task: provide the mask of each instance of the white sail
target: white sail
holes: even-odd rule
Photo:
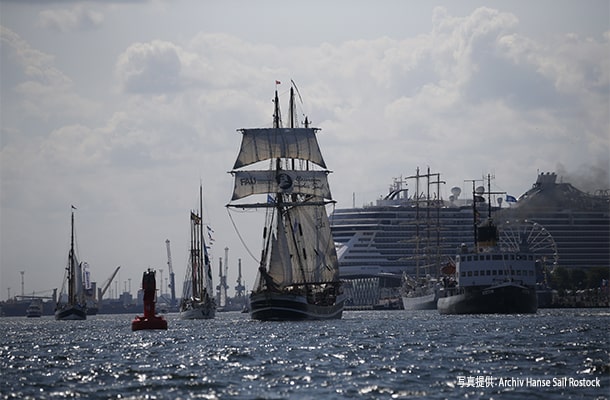
[[[274,128],[242,129],[242,140],[240,150],[231,173],[234,178],[234,187],[231,202],[227,207],[242,208],[266,208],[265,226],[263,233],[263,247],[255,284],[250,297],[250,311],[253,319],[268,320],[305,319],[328,319],[341,318],[345,298],[339,278],[337,257],[325,205],[333,202],[328,181],[328,172],[316,138],[317,129],[309,128],[308,119],[304,121],[305,128],[297,128],[294,100],[294,90],[291,88],[289,128],[282,128],[277,90],[275,96]],[[232,202],[249,197],[267,194],[267,201]],[[265,160],[269,169],[260,171]],[[256,163],[260,163],[250,168],[243,168]]]
[[[231,200],[237,200],[255,194],[276,193],[293,194],[302,194],[314,196],[326,199],[332,199],[327,177],[329,171],[321,170],[286,170],[278,171],[268,170],[258,171],[247,170],[245,171],[234,171],[234,188],[233,195]]]
[[[325,169],[326,165],[323,158],[315,135],[316,129],[312,128],[258,128],[256,129],[245,129],[241,130],[243,136],[240,151],[236,160],[233,169],[237,169],[260,161],[279,158],[286,158],[306,160],[314,163]]]
[[[267,273],[279,287],[284,287],[293,283],[292,273],[291,258],[290,249],[289,251],[287,236],[283,225],[278,226],[277,234],[272,236],[271,251]]]
[[[83,276],[83,274],[82,263],[77,263],[76,265],[75,276],[75,294],[77,303],[81,305],[85,303],[84,300]]]
[[[286,220],[286,226],[291,232],[292,238],[288,240],[291,254],[293,282],[297,283],[318,282],[330,282],[338,280],[338,263],[334,244],[326,211],[322,205],[313,207],[296,207],[290,210],[290,225]]]

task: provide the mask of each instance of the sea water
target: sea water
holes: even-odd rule
[[[176,314],[168,314],[168,331],[131,331],[131,315],[101,315],[89,317],[86,321],[55,321],[53,317],[33,318],[0,318],[0,396],[5,399],[105,398],[137,399],[226,399],[291,399],[492,398],[496,399],[607,398],[610,394],[610,309],[541,309],[536,315],[505,315],[441,316],[435,311],[346,311],[341,321],[263,322],[251,320],[247,313],[218,313],[214,320],[180,320]]]

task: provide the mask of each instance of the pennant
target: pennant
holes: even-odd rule
[[[191,220],[195,222],[197,225],[201,223],[201,218],[196,214],[192,212],[191,213]]]

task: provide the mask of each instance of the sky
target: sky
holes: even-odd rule
[[[393,179],[413,175],[417,167],[441,174],[445,199],[453,186],[468,187],[464,181],[492,174],[494,189],[518,196],[530,188],[539,172],[557,172],[559,178],[585,191],[610,188],[610,3],[606,1],[392,1],[160,1],[0,1],[0,300],[21,293],[21,270],[26,295],[61,287],[70,241],[70,212],[74,205],[79,258],[89,263],[93,280],[103,284],[119,264],[120,272],[111,288],[136,292],[146,268],[163,269],[163,282],[168,278],[165,240],[169,238],[179,297],[188,259],[190,210],[197,208],[200,182],[204,189],[204,220],[213,230],[214,285],[218,284],[218,261],[229,247],[229,295],[233,295],[237,274],[237,259],[241,259],[245,285],[252,288],[261,247],[262,215],[226,211],[233,187],[230,173],[241,142],[238,128],[271,127],[275,87],[286,112],[291,79],[296,83],[302,98],[298,111],[320,129],[318,139],[331,174],[328,180],[338,209],[369,204],[387,193]]]

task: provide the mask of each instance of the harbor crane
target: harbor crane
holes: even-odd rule
[[[228,256],[229,248],[225,246],[224,273],[223,275],[223,259],[219,257],[219,285],[216,286],[217,292],[217,305],[220,307],[226,306],[227,296],[227,290],[229,287],[227,283],[228,267]]]
[[[98,297],[97,302],[100,306],[101,305],[103,296],[106,292],[110,286],[113,280],[117,274],[121,266],[117,266],[117,267],[112,274],[109,279],[108,279],[103,283],[101,288],[98,288]]]
[[[238,261],[238,277],[236,282],[237,284],[235,287],[236,297],[243,297],[245,294],[245,287],[242,282],[242,273],[241,262],[241,258],[239,258]]]
[[[170,306],[173,308],[177,305],[175,289],[175,276],[172,265],[170,245],[170,240],[166,239],[167,258],[168,260],[167,262],[170,278],[171,300]]]

